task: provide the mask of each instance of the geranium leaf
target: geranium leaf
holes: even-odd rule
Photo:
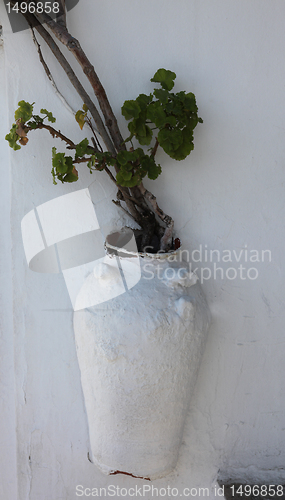
[[[134,118],[138,118],[140,113],[141,109],[137,101],[133,100],[129,100],[125,101],[121,109],[122,113],[126,120],[129,120]]]
[[[170,91],[174,86],[174,81],[176,77],[175,73],[169,70],[164,70],[166,69],[162,68],[158,70],[157,71],[154,76],[151,80],[152,82],[156,82],[160,83],[162,87],[166,90]]]

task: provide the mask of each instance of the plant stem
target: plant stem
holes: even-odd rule
[[[70,139],[65,136],[59,131],[58,131],[51,126],[43,123],[37,123],[37,128],[40,129],[45,129],[49,131],[53,138],[56,137],[60,138],[62,140],[68,144],[68,149],[76,149],[76,145]],[[32,130],[32,128],[31,127],[27,127],[28,130]]]
[[[64,70],[72,84],[88,108],[94,120],[98,130],[109,152],[115,157],[120,150],[125,150],[126,146],[121,135],[116,119],[104,89],[93,67],[79,43],[68,31],[66,27],[65,6],[65,0],[60,0],[60,10],[56,23],[46,13],[38,14],[22,13],[32,29],[36,29],[47,44],[57,60]],[[106,172],[119,189],[131,215],[142,228],[144,233],[144,242],[150,239],[156,230],[157,225],[154,216],[155,213],[166,226],[161,241],[161,249],[166,250],[170,247],[172,239],[173,220],[158,207],[155,196],[144,188],[143,184],[130,188],[119,186],[109,169],[105,167]],[[97,109],[53,38],[41,24],[46,23],[52,32],[73,54],[91,84],[97,98],[100,108],[105,120],[105,126]],[[38,124],[38,128],[45,128],[55,137],[59,137],[67,143],[69,149],[75,149],[76,145],[65,136],[48,125]],[[49,78],[49,71],[44,61],[38,45],[37,46],[40,59]],[[150,156],[155,156],[159,144],[157,138]],[[85,159],[76,159],[74,163],[80,163],[89,160]],[[119,167],[115,164],[115,171],[119,172]],[[15,5],[15,0],[10,2]],[[95,146],[94,150],[95,154],[97,150]]]
[[[144,187],[142,183],[138,186],[145,199],[149,202],[152,207],[153,211],[160,219],[162,221],[166,224],[166,227],[163,235],[160,241],[160,250],[166,251],[170,248],[172,241],[172,235],[174,224],[173,219],[162,211],[158,205],[155,196]]]
[[[151,153],[151,156],[154,157],[157,151],[159,144],[158,140],[156,137],[156,141]]]

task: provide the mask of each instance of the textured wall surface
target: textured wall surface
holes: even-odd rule
[[[198,273],[212,313],[213,321],[187,421],[177,468],[168,477],[151,483],[156,488],[176,488],[181,495],[184,488],[212,488],[218,473],[224,479],[277,483],[285,480],[284,311],[284,256],[285,102],[284,2],[280,0],[154,0],[91,0],[81,0],[69,15],[69,30],[78,38],[95,66],[125,134],[128,130],[120,114],[121,103],[153,89],[149,80],[160,66],[177,72],[176,89],[192,91],[196,94],[200,115],[205,122],[195,130],[195,149],[185,161],[177,163],[159,152],[158,159],[164,170],[158,181],[145,183],[156,195],[162,208],[174,217],[176,230]],[[89,438],[72,325],[73,312],[62,275],[45,275],[31,272],[26,265],[20,230],[21,219],[37,205],[77,189],[90,188],[98,217],[105,224],[116,225],[120,215],[110,200],[114,192],[107,176],[99,172],[92,176],[83,169],[77,185],[53,185],[51,177],[51,138],[36,132],[26,148],[14,153],[3,139],[19,100],[23,99],[50,110],[56,115],[58,128],[77,141],[84,137],[71,114],[54,92],[41,66],[29,31],[12,34],[2,2],[0,14],[4,30],[4,49],[1,53],[1,150],[1,319],[1,447],[2,497],[23,500],[76,499],[85,488],[126,488],[150,486],[148,482],[124,476],[104,476],[88,460]],[[82,106],[71,85],[42,42],[43,53],[60,90],[75,110]],[[66,54],[72,65],[76,67],[71,54]],[[166,498],[175,496],[176,490],[166,494]],[[153,498],[148,490],[144,498]]]

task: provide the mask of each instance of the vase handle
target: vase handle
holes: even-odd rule
[[[173,273],[169,274],[170,273],[165,273],[166,278],[165,276],[163,279],[164,284],[169,287],[171,288],[175,288],[179,287],[188,288],[194,285],[198,280],[198,279],[197,275],[193,272],[189,271],[185,268],[172,268]]]
[[[194,319],[195,311],[195,306],[191,297],[187,296],[183,296],[181,297],[175,301],[175,305],[176,311],[180,317],[184,320],[190,321]]]

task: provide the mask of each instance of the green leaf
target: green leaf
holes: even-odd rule
[[[159,128],[161,128],[165,125],[167,116],[164,110],[159,101],[156,101],[156,102],[152,104],[148,107],[147,114],[147,118]]]
[[[192,116],[188,117],[184,120],[182,118],[181,122],[188,126],[186,127],[192,130],[196,127],[199,121],[198,116],[193,114]]]
[[[96,163],[96,157],[97,156],[93,155],[92,154],[91,159],[87,164],[88,168],[90,169],[90,173],[92,173],[92,167],[94,167]]]
[[[43,118],[38,115],[33,115],[32,117],[33,121],[32,121],[27,122],[28,127],[29,126],[32,124],[36,124],[37,125],[39,123],[43,123],[44,119],[45,118]]]
[[[131,133],[130,139],[131,138],[133,138],[136,132],[136,127],[135,120],[132,121],[128,124],[128,128]]]
[[[73,164],[73,158],[69,156],[66,156],[65,159],[68,169],[68,172],[72,172],[74,167]]]
[[[56,169],[56,171],[63,174],[67,172],[68,170],[68,166],[66,162],[65,155],[64,153],[57,153],[57,154],[53,162],[53,164]]]
[[[175,95],[172,94],[171,99],[165,106],[165,108],[167,112],[176,116],[181,116],[179,115],[183,114],[183,103],[179,100],[181,99],[177,99]]]
[[[53,179],[53,184],[56,185],[57,185],[56,178],[56,173],[54,168],[53,166],[51,171]]]
[[[13,124],[11,129],[9,133],[5,137],[5,141],[6,139],[9,143],[9,145],[14,151],[21,149],[21,146],[16,142],[18,141],[20,137],[19,136],[16,132],[17,126],[16,124]]]
[[[126,120],[129,120],[133,118],[138,118],[140,113],[141,109],[137,101],[133,100],[129,100],[125,101],[121,109],[122,113]]]
[[[118,173],[117,171],[116,178],[116,180],[118,184],[123,186],[125,181],[125,180],[122,174],[122,173],[121,169]]]
[[[139,118],[139,119],[134,120],[135,128],[135,135],[137,136],[146,137],[147,133],[147,131],[145,121]]]
[[[179,161],[185,159],[190,153],[194,149],[192,129],[185,127],[182,131],[178,129],[171,130],[165,129],[159,132],[158,137],[161,146],[168,155],[172,158]]]
[[[141,109],[142,110],[147,107],[152,100],[153,98],[152,94],[148,95],[150,96],[144,94],[140,94],[137,98],[136,101],[139,105]]]
[[[134,156],[134,160],[136,160],[143,157],[144,156],[144,152],[142,148],[136,148],[133,152]]]
[[[176,118],[174,116],[170,115],[169,117],[168,115],[165,121],[165,125],[170,125],[171,127],[175,127],[176,125]]]
[[[62,181],[65,182],[70,182],[68,183],[76,182],[78,180],[78,176],[74,174],[71,172],[67,174],[63,177]]]
[[[121,173],[124,180],[124,181],[128,181],[132,178],[132,174],[133,175],[131,171],[128,171],[122,170]]]
[[[52,123],[56,122],[55,116],[54,118],[52,112],[50,112],[45,109],[41,109],[40,112],[41,114],[45,114],[47,117],[49,122],[53,122]],[[39,116],[38,118],[40,118]]]
[[[88,110],[88,106],[84,103],[82,107],[83,111],[87,112]]]
[[[190,153],[194,148],[193,137],[192,129],[186,127],[182,130],[182,134],[183,140],[181,144],[174,152],[171,157],[179,161],[184,160]]]
[[[163,89],[155,89],[154,92],[155,97],[164,105],[166,104],[169,98],[169,92],[167,90]]]
[[[197,113],[198,109],[196,102],[196,99],[194,94],[190,92],[191,93],[186,94],[184,104],[186,110],[189,111]]]
[[[32,129],[36,129],[38,127],[38,123],[30,121],[26,123],[28,124],[27,125]]]
[[[140,184],[142,180],[142,178],[139,173],[136,173],[129,181],[125,181],[125,184],[123,184],[127,187],[132,187],[136,186]]]
[[[82,157],[90,152],[90,149],[88,148],[89,142],[87,138],[85,138],[77,145],[76,146],[76,151],[75,156],[76,158],[81,157]]]
[[[101,168],[101,166],[103,170],[107,164],[109,167],[110,165],[113,166],[116,164],[116,160],[112,155],[111,153],[107,152],[97,152],[96,155],[91,156],[95,158],[96,158],[97,164],[96,169],[100,170]],[[93,165],[94,167],[95,163],[95,161]]]
[[[132,152],[126,151],[127,150],[123,150],[119,152],[117,156],[117,160],[120,165],[126,165],[128,162],[133,160],[133,157]]]
[[[92,168],[92,162],[90,161],[88,162],[87,163],[87,167],[89,168],[90,172],[91,175],[93,173]]]
[[[146,124],[144,127],[144,135],[136,135],[137,140],[138,140],[141,145],[149,145],[151,142],[153,135],[153,133],[151,129]]]
[[[161,146],[168,155],[172,157],[172,155],[177,148],[181,145],[183,141],[183,137],[182,133],[178,128],[170,130],[171,129],[162,129],[158,134],[158,140]]]
[[[166,90],[170,91],[174,86],[174,81],[176,77],[176,74],[172,71],[161,68],[162,69],[157,70],[157,71],[154,76],[151,80],[152,82],[156,82],[160,83],[162,87]]]
[[[150,179],[154,180],[160,175],[161,171],[161,166],[156,164],[154,158],[147,155],[145,155],[141,162],[142,168],[147,171],[147,174]]]
[[[33,104],[31,104],[23,100],[21,101],[19,101],[18,104],[19,108],[15,111],[15,120],[17,120],[21,119],[23,123],[24,123],[29,120],[32,116],[33,110]]]
[[[181,146],[175,151],[171,157],[176,160],[179,161],[184,160],[190,153],[194,148],[194,143],[192,142],[183,142]]]
[[[138,171],[137,173],[130,177],[130,179],[125,179],[122,171],[119,171],[116,176],[117,183],[122,186],[125,187],[133,187],[140,184],[142,179],[142,178]]]
[[[162,170],[160,164],[156,164],[154,161],[154,163],[149,169],[148,173],[148,177],[153,180],[154,180],[161,174]]]
[[[85,119],[87,114],[85,111],[85,114],[82,110],[78,110],[75,115],[75,118],[79,125],[81,129],[82,130],[85,123]]]
[[[177,93],[176,92],[175,97],[178,99],[183,103],[184,103],[186,95],[185,91],[181,91]]]
[[[55,147],[53,147],[52,150],[52,164],[56,172],[56,174],[64,174],[70,172],[72,172],[73,168],[73,162],[72,157],[68,156],[65,156],[65,153],[57,153]]]
[[[151,141],[153,134],[152,130],[145,124],[145,120],[141,118],[137,118],[139,119],[135,119],[129,123],[128,127],[133,137],[134,135],[141,145],[149,145]]]
[[[109,167],[110,166],[115,166],[116,164],[116,159],[114,158],[110,155],[110,157],[108,157],[106,161]]]

